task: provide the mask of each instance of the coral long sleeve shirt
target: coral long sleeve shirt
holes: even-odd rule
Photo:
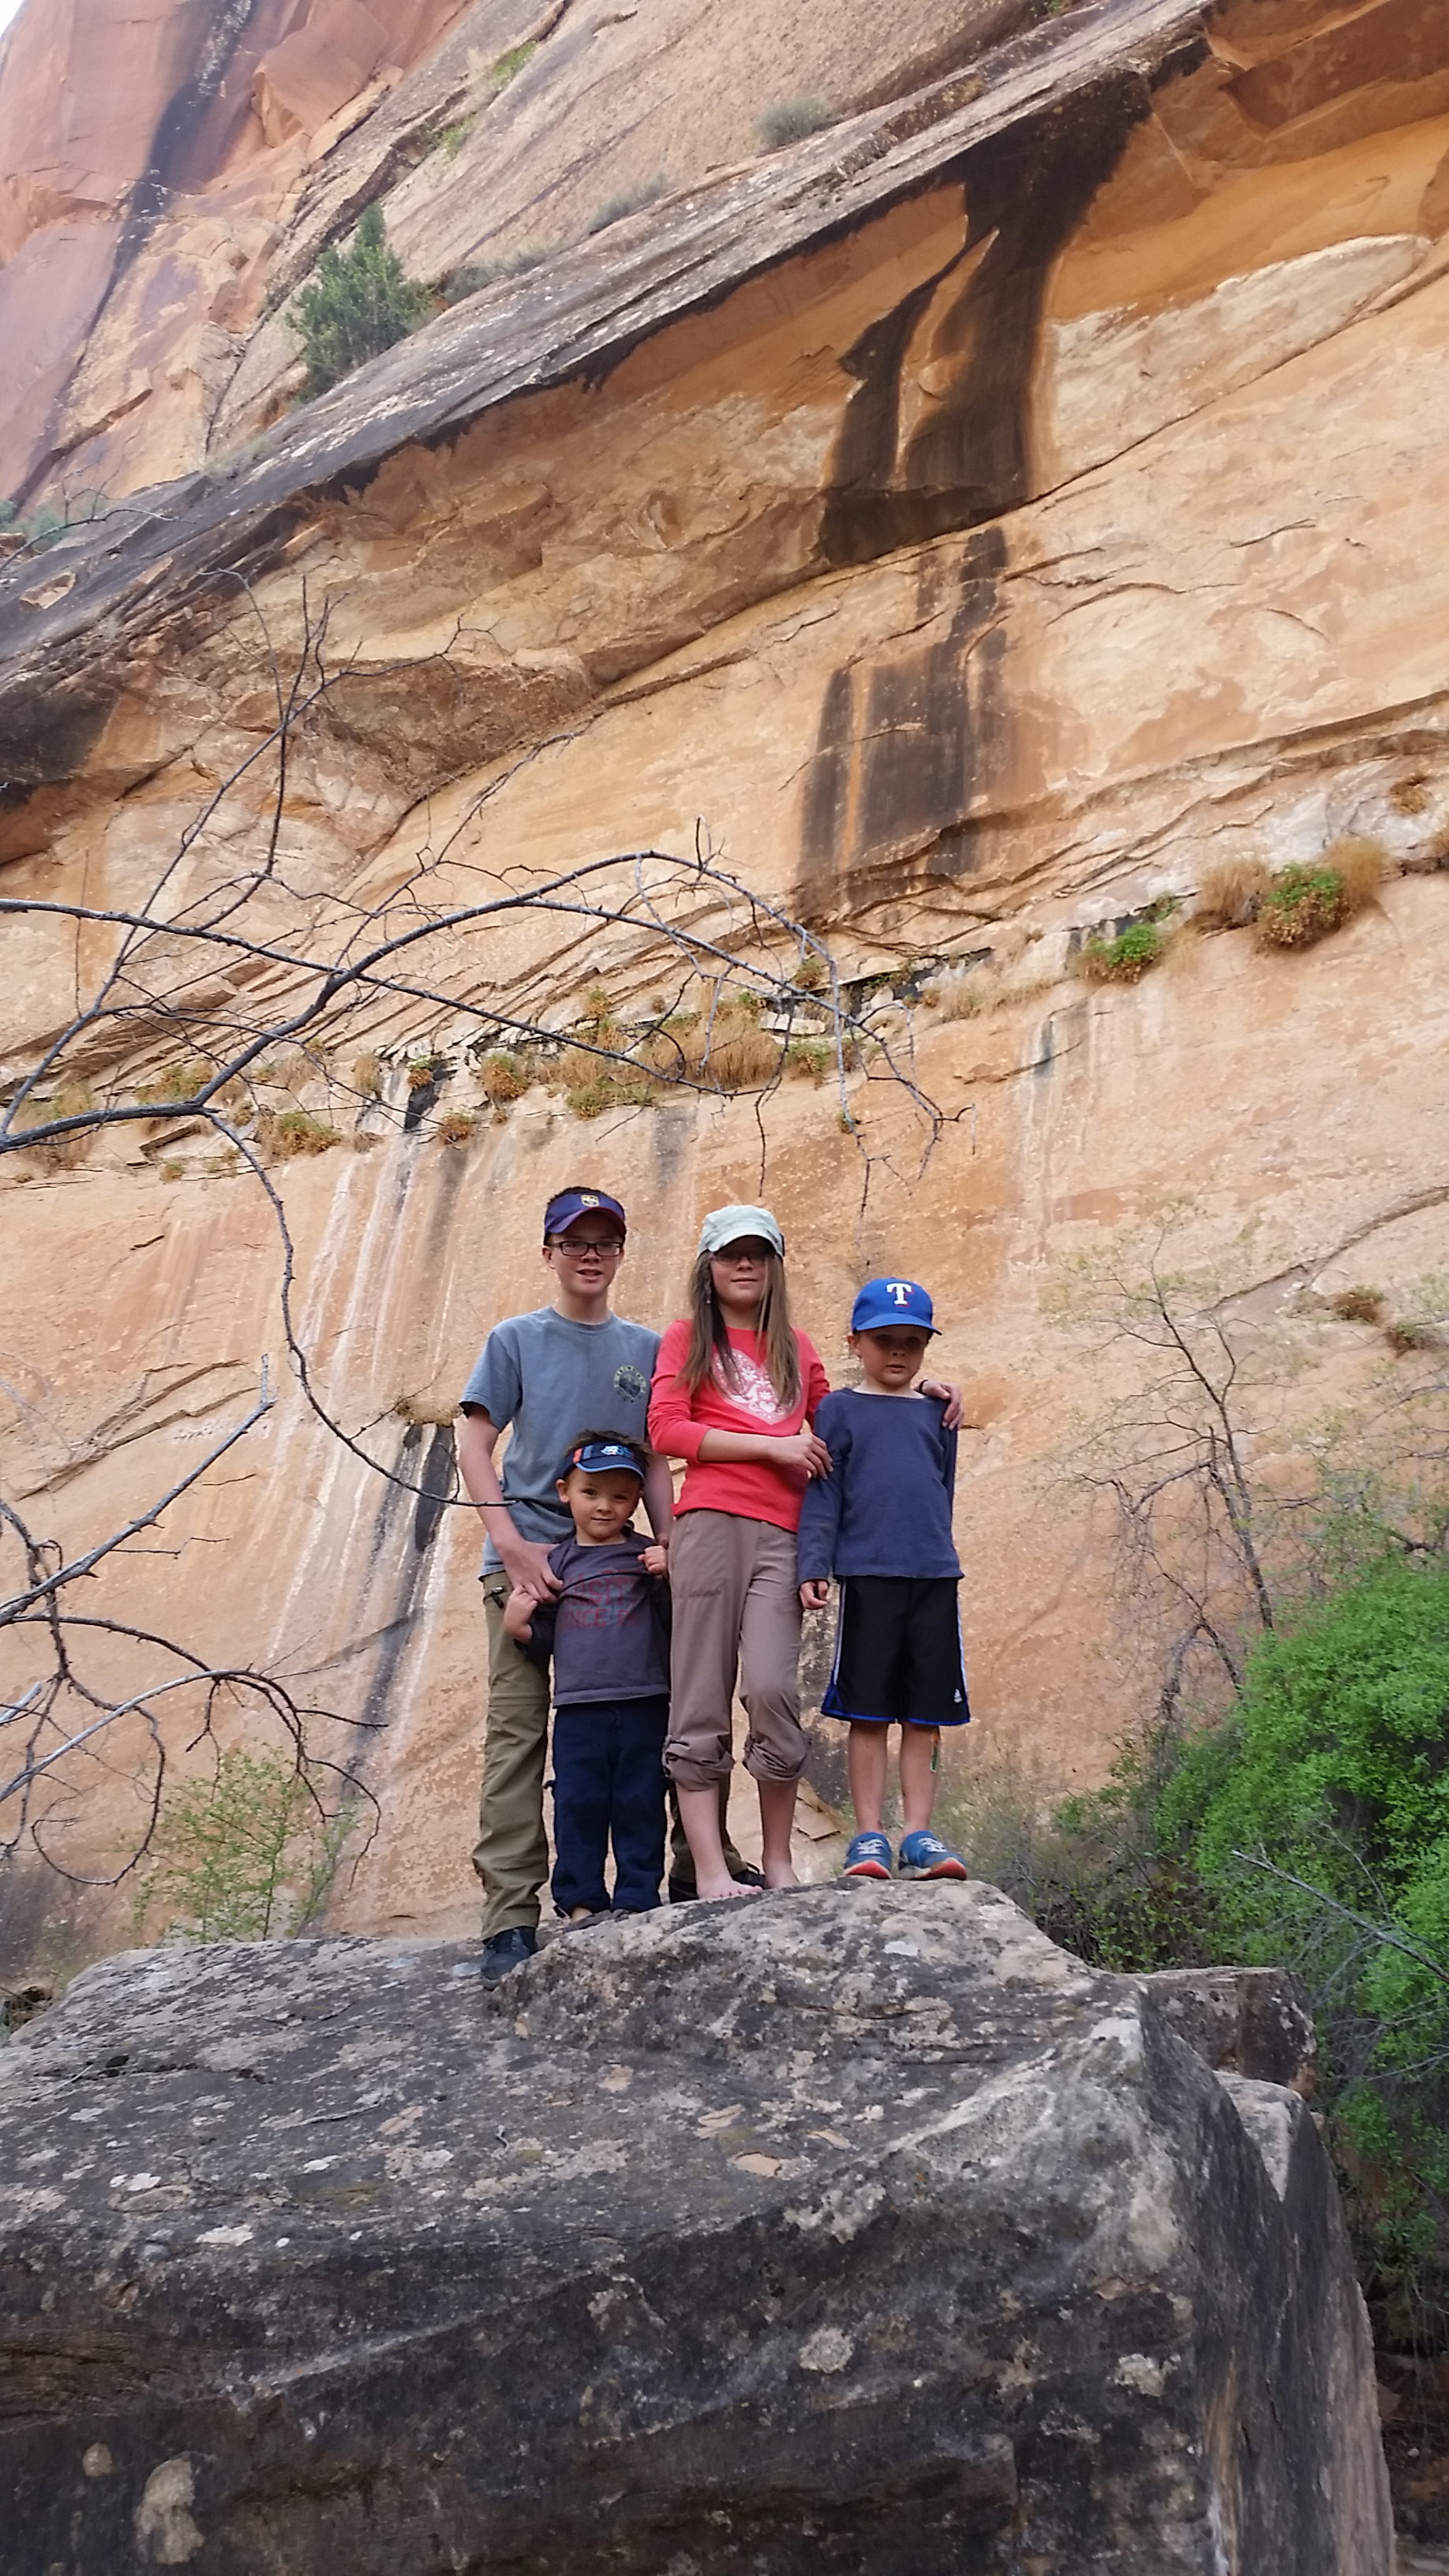
[[[709,1429],[784,1438],[799,1432],[829,1391],[829,1382],[817,1352],[804,1332],[795,1332],[804,1395],[795,1407],[782,1413],[765,1364],[764,1339],[757,1332],[730,1330],[729,1341],[736,1358],[740,1382],[728,1392],[715,1376],[692,1395],[678,1380],[691,1342],[688,1318],[667,1327],[659,1350],[649,1411],[649,1441],[656,1450],[686,1460],[686,1475],[675,1513],[701,1508],[764,1521],[795,1532],[808,1480],[803,1466],[749,1461],[701,1461],[698,1450]]]

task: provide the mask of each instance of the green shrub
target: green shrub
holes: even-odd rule
[[[349,1820],[323,1817],[294,1765],[277,1756],[233,1750],[221,1754],[213,1777],[189,1781],[166,1796],[134,1910],[137,1930],[159,1913],[165,1915],[163,1937],[196,1942],[294,1937],[316,1922],[325,1904]]]
[[[489,73],[489,83],[495,95],[512,82],[531,60],[538,50],[537,40],[522,43],[496,60]]]
[[[1342,877],[1332,868],[1294,865],[1279,872],[1270,881],[1259,902],[1255,925],[1260,939],[1273,946],[1307,945],[1336,929],[1346,915],[1346,905]]]
[[[311,280],[299,291],[287,319],[301,341],[308,367],[303,399],[314,399],[357,368],[409,334],[433,312],[428,292],[408,280],[396,255],[386,248],[382,210],[375,204],[363,212],[350,251],[324,250]]]
[[[1094,934],[1083,943],[1078,963],[1081,973],[1093,981],[1135,982],[1160,959],[1163,948],[1162,935],[1155,921],[1141,921],[1130,925],[1109,942]]]

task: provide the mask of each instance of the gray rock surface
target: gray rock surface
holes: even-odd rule
[[[94,2576],[183,2564],[211,2576],[640,2570],[640,2576],[946,2575],[1389,2576],[1392,2545],[1366,2326],[1325,2153],[1298,2094],[1241,2074],[1220,2079],[1179,2039],[1146,1983],[1094,1973],[1050,1944],[993,1889],[824,1889],[730,1908],[689,1908],[558,1940],[490,1999],[467,1949],[344,1940],[135,1953],[101,1963],[0,2054],[6,2576]]]

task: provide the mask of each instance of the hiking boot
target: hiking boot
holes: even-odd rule
[[[889,1880],[892,1873],[892,1847],[888,1837],[883,1831],[867,1830],[856,1834],[849,1844],[842,1874],[850,1879]]]
[[[511,1972],[535,1954],[537,1947],[536,1935],[533,1929],[525,1927],[511,1927],[483,1940],[479,1974],[487,1987],[495,1987]]]
[[[907,1835],[900,1846],[899,1859],[901,1875],[917,1879],[945,1879],[963,1881],[969,1876],[968,1868],[960,1854],[929,1830],[921,1829]]]

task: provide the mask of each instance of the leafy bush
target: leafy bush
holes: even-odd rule
[[[1259,938],[1268,945],[1291,946],[1309,944],[1337,929],[1348,914],[1340,875],[1326,866],[1293,865],[1274,874],[1261,897],[1255,920]]]
[[[301,341],[308,367],[303,399],[316,398],[357,368],[409,334],[433,312],[428,292],[408,280],[396,255],[386,247],[382,210],[375,204],[363,212],[350,251],[324,250],[311,280],[299,291],[287,318]]]
[[[773,152],[831,125],[835,120],[835,110],[817,95],[791,97],[769,104],[755,122],[754,137],[761,152]]]
[[[324,1906],[347,1830],[347,1819],[324,1818],[295,1767],[279,1757],[234,1749],[221,1754],[213,1778],[189,1781],[166,1798],[151,1849],[151,1863],[140,1881],[136,1910],[137,1931],[159,1912],[166,1916],[164,1937],[194,1942],[294,1937],[316,1922]]]
[[[1078,962],[1081,973],[1092,981],[1135,982],[1159,960],[1163,949],[1162,935],[1155,921],[1142,921],[1130,925],[1109,942],[1094,934],[1083,943]]]

